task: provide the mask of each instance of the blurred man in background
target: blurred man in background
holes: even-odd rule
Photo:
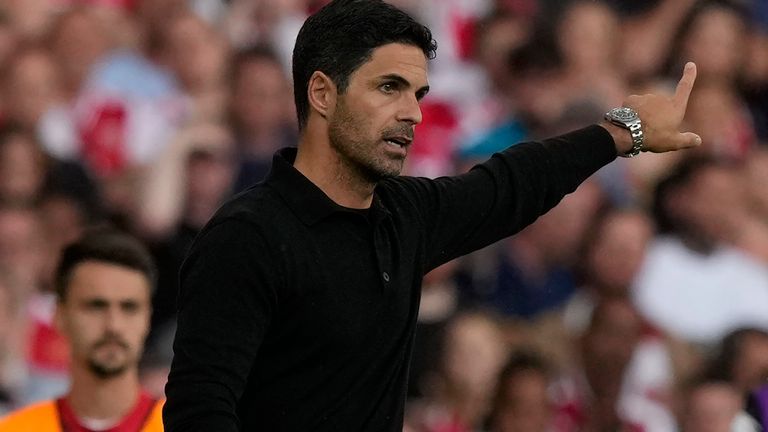
[[[141,244],[132,238],[114,231],[96,230],[85,234],[81,239],[64,250],[56,275],[56,286],[58,301],[55,322],[57,327],[69,340],[72,382],[68,393],[63,397],[38,403],[11,414],[0,422],[0,432],[108,431],[115,432],[162,431],[161,412],[162,402],[153,399],[140,389],[138,374],[138,363],[149,327],[151,294],[155,270],[150,256]]]

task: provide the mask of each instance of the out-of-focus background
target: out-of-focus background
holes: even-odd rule
[[[697,63],[699,74],[684,126],[702,135],[703,145],[697,150],[619,160],[607,166],[545,216],[514,237],[437,269],[425,278],[407,410],[407,432],[518,431],[709,431],[748,430],[756,392],[768,379],[768,1],[645,0],[391,0],[431,28],[439,44],[438,56],[430,65],[431,92],[422,105],[424,117],[408,160],[407,174],[432,177],[459,173],[513,143],[551,136],[597,122],[627,95],[672,91],[686,61]],[[191,240],[225,198],[264,178],[275,149],[297,144],[290,66],[292,45],[303,20],[326,0],[0,0],[0,413],[62,393],[67,387],[67,346],[50,322],[55,303],[50,282],[60,249],[89,226],[109,220],[149,244],[160,267],[151,335],[142,367],[142,381],[153,394],[161,395],[170,362],[178,267]]]

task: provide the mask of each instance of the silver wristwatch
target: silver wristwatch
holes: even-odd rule
[[[642,123],[636,111],[627,107],[620,107],[611,110],[605,114],[604,119],[614,124],[628,130],[631,134],[633,145],[632,149],[620,156],[629,158],[637,156],[643,149],[644,137]]]

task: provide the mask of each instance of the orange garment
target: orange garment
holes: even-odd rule
[[[0,420],[0,432],[63,432],[56,400],[47,400],[49,401],[40,402],[21,409],[10,414]],[[138,432],[163,432],[162,413],[163,399],[155,402],[154,406],[142,428]]]

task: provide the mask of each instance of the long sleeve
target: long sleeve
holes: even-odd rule
[[[581,182],[617,156],[612,137],[604,128],[595,125],[557,137],[538,142],[522,143],[496,154],[488,160],[462,175],[431,180],[415,178],[405,178],[399,181],[400,188],[422,220],[427,255],[424,267],[428,270],[457,257],[481,248],[517,232],[553,207],[567,194],[575,190]]]
[[[163,412],[165,430],[170,432],[198,431],[237,432],[239,428],[236,410],[238,402],[244,391],[253,363],[277,305],[275,290],[277,275],[265,240],[250,223],[227,219],[206,231],[195,243],[181,271],[178,326],[174,343],[174,358],[166,389],[167,400]]]

